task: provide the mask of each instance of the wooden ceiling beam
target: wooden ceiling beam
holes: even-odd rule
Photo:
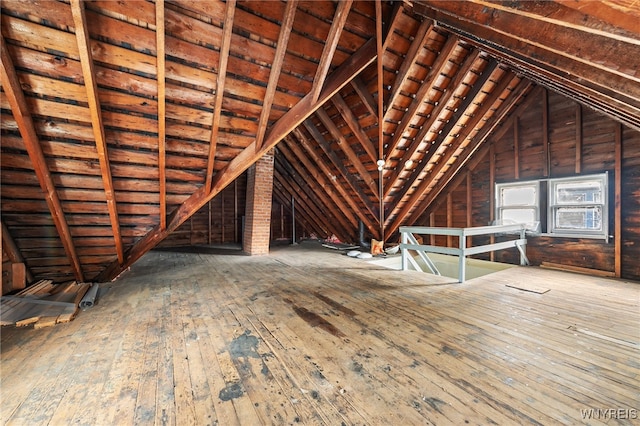
[[[489,95],[485,97],[478,109],[452,141],[443,155],[429,172],[431,178],[424,177],[414,192],[399,211],[390,227],[390,233],[394,233],[426,193],[431,191],[433,187],[437,186],[440,179],[451,169],[455,169],[465,157],[459,151],[469,153],[473,152],[486,137],[471,139],[464,147],[464,143],[476,129],[484,118],[490,111],[514,78],[513,74],[509,71],[497,84]],[[506,104],[503,110],[517,102],[513,99],[523,92],[512,92],[508,101],[502,103]],[[495,68],[489,64],[487,72],[490,76]],[[454,127],[455,123],[447,129],[446,139]],[[467,99],[471,98],[470,103],[477,95],[479,89],[473,97],[469,95]],[[461,116],[457,116],[451,120],[457,122]],[[494,130],[490,125],[485,131]],[[487,81],[488,77],[481,80]],[[459,159],[456,155],[462,155]],[[493,117],[497,116],[494,112]],[[480,87],[484,86],[483,82]],[[486,122],[483,127],[487,126]]]
[[[379,162],[375,161],[378,171],[378,186],[377,190],[378,198],[378,220],[379,228],[378,239],[384,240],[384,223],[385,205],[383,196],[384,190],[383,182],[384,178],[384,130],[383,126],[384,120],[384,70],[383,61],[385,49],[382,38],[383,28],[383,21],[381,0],[376,0],[375,4],[376,16],[376,29],[378,57],[377,58],[377,88],[378,114],[377,118],[378,140],[378,154]]]
[[[301,178],[310,185],[316,195],[320,199],[324,199],[324,204],[327,205],[334,214],[343,224],[344,229],[357,229],[357,220],[352,216],[352,211],[333,190],[332,185],[328,183],[324,175],[309,161],[307,157],[301,157],[297,154],[303,154],[298,147],[290,148],[294,143],[288,136],[282,143],[278,145],[278,150],[287,160],[293,167]],[[349,222],[344,224],[339,214],[334,212],[338,212]]]
[[[34,276],[30,269],[27,265],[17,245],[4,221],[1,222],[2,236],[2,245],[3,249],[6,253],[10,260],[14,263],[21,263],[25,264],[26,277],[27,283],[32,283],[34,280]]]
[[[71,0],[71,10],[75,27],[75,31],[80,61],[88,102],[96,148],[98,156],[111,226],[118,260],[123,263],[124,253],[117,208],[106,141],[94,68],[83,0]]]
[[[614,2],[605,0],[595,1],[556,0],[552,0],[556,3],[564,7],[574,9],[584,16],[577,17],[583,25],[585,15],[607,23],[615,27],[623,29],[633,34],[638,34],[638,22],[640,22],[640,9],[632,3],[624,5],[619,2]]]
[[[369,172],[365,167],[349,143],[333,121],[323,108],[321,108],[316,111],[316,115],[344,153],[351,164],[358,172],[361,178],[369,188],[377,199],[379,199],[378,189],[376,184]]]
[[[218,71],[216,78],[216,92],[215,96],[209,150],[205,183],[205,188],[210,191],[214,169],[221,114],[229,55],[230,49],[235,12],[236,0],[229,0],[226,2],[225,17],[223,27],[223,35],[220,50]]]
[[[386,51],[391,41],[394,32],[400,25],[400,21],[399,17],[403,14],[404,8],[404,2],[398,1],[393,2],[393,10],[388,22],[385,22],[386,25],[384,27],[385,33],[384,40],[382,46],[382,51]]]
[[[287,49],[290,34],[292,29],[297,8],[298,0],[287,1],[283,19],[281,26],[275,54],[272,64],[258,124],[255,147],[256,151],[260,150],[262,146],[269,119],[274,97]]]
[[[457,159],[454,167],[449,167],[438,180],[434,188],[430,190],[429,194],[414,211],[409,220],[410,224],[420,216],[442,192],[448,186],[454,187],[467,177],[465,174],[460,174],[461,169],[468,165],[469,170],[474,170],[483,159],[486,153],[480,150],[489,150],[489,144],[484,144],[488,137],[492,135],[494,131],[512,111],[525,94],[528,94],[533,84],[529,79],[522,79],[514,89],[510,96],[496,110],[494,114],[486,123],[465,149]],[[465,136],[468,137],[470,132]]]
[[[350,11],[353,0],[342,0],[338,2],[331,27],[327,37],[316,73],[314,77],[311,94],[312,102],[317,102],[323,87],[327,75],[328,75],[333,58],[340,39],[341,34]]]
[[[157,94],[158,104],[158,155],[159,189],[160,225],[162,229],[166,228],[167,213],[166,194],[166,91],[166,87],[165,26],[165,13],[164,0],[156,0],[155,7],[156,37]]]
[[[434,131],[434,127],[440,115],[447,105],[453,95],[471,69],[476,60],[480,55],[480,49],[475,49],[464,61],[458,70],[453,80],[451,80],[448,86],[444,91],[426,122],[420,128],[407,149],[401,156],[397,166],[388,178],[388,184],[385,190],[384,197],[388,196],[390,192],[398,183],[399,178],[403,171],[406,162],[414,156],[423,142],[430,132]],[[427,147],[428,152],[432,145]],[[428,154],[423,157],[428,159]]]
[[[371,115],[377,118],[378,116],[376,102],[373,97],[369,92],[365,84],[360,77],[355,77],[351,82],[351,84],[354,89],[356,93],[360,98],[363,104],[368,111]]]
[[[29,108],[7,47],[4,36],[0,35],[0,79],[4,93],[11,107],[12,114],[16,122],[29,156],[33,165],[36,176],[43,191],[45,199],[75,278],[79,282],[85,282],[81,264],[77,254],[64,212],[44,156]]]
[[[419,111],[427,96],[433,87],[443,69],[447,64],[451,55],[458,44],[459,40],[457,36],[453,35],[449,35],[438,56],[435,60],[431,68],[417,92],[408,109],[405,113],[393,134],[391,139],[388,144],[387,151],[387,156],[391,156],[398,147],[411,122]],[[390,104],[389,109],[392,109]]]
[[[433,26],[433,21],[429,19],[424,19],[421,23],[407,52],[404,59],[401,64],[393,84],[390,90],[390,95],[385,113],[385,119],[388,112],[392,107],[409,77],[409,71],[416,63],[420,52],[426,43],[426,39],[430,32]]]
[[[423,16],[437,20],[439,25],[475,44],[536,81],[573,99],[628,125],[640,130],[640,78],[635,71],[640,68],[637,32],[632,37],[595,30],[596,20],[585,16],[588,25],[578,25],[548,18],[558,6],[551,2],[536,5],[535,13],[505,4],[490,3],[479,0],[464,2],[442,2],[414,1],[414,11]]]
[[[114,278],[154,247],[245,171],[249,167],[270,150],[288,134],[311,115],[364,69],[376,59],[376,50],[375,39],[370,39],[357,51],[328,77],[318,99],[314,102],[310,93],[308,94],[272,125],[268,131],[261,149],[256,150],[254,141],[228,163],[226,167],[213,177],[211,191],[206,191],[204,186],[199,188],[176,209],[169,218],[167,226],[164,230],[157,226],[140,239],[126,252],[124,265],[113,263],[105,268],[95,279],[100,283]]]
[[[378,157],[372,142],[360,125],[358,119],[347,104],[341,95],[338,92],[331,100],[333,104],[340,113],[346,123],[351,130],[353,134],[358,140],[366,152],[373,163],[377,162]]]

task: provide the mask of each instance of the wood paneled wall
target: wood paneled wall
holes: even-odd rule
[[[247,181],[245,172],[202,208],[161,243],[160,247],[170,247],[194,245],[225,244],[242,244],[242,220],[245,214]]]
[[[294,225],[292,216],[291,203],[284,203],[274,197],[272,205],[271,226],[271,238],[272,242],[277,242],[282,243],[286,241],[291,243]],[[330,235],[317,234],[308,224],[308,220],[298,208],[295,213],[295,224],[296,242],[314,235],[319,238],[324,238]]]
[[[522,180],[573,176],[609,172],[609,234],[613,237],[608,240],[535,236],[529,238],[527,252],[532,264],[539,265],[546,262],[601,271],[625,278],[640,279],[640,166],[640,133],[614,121],[553,92],[538,88],[529,97],[495,133],[462,171],[422,215],[415,226],[448,226],[459,227],[488,225],[494,218],[494,184]],[[508,250],[494,253],[495,260],[513,263],[518,261],[518,255]],[[440,240],[436,243],[457,244],[457,242]],[[476,245],[484,243],[479,239],[473,241]]]

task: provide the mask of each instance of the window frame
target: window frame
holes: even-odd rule
[[[595,174],[549,179],[548,184],[547,209],[547,231],[548,235],[562,237],[608,239],[609,227],[609,196],[608,173],[603,173],[599,174]],[[556,212],[562,208],[579,208],[581,207],[585,208],[594,207],[600,207],[601,211],[601,220],[602,226],[600,230],[578,229],[569,229],[559,227],[556,223]],[[557,188],[559,184],[586,182],[595,180],[600,182],[602,193],[602,199],[600,202],[588,201],[578,203],[574,202],[557,202]]]
[[[541,198],[542,198],[540,180],[529,180],[527,181],[522,181],[502,183],[495,183],[495,213],[496,223],[502,223],[503,217],[503,211],[508,210],[513,210],[534,209],[534,227],[527,227],[527,232],[539,232],[540,225],[541,205]],[[518,187],[526,188],[530,187],[534,187],[536,192],[535,202],[534,205],[528,205],[524,204],[503,206],[502,202],[502,189],[515,188]]]

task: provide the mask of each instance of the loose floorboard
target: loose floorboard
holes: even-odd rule
[[[188,252],[155,251],[147,254],[117,281],[102,286],[109,290],[92,309],[80,313],[74,321],[44,329],[4,327],[1,338],[0,424],[17,425],[254,425],[258,424],[359,425],[417,424],[637,424],[640,408],[640,283],[574,274],[532,267],[516,267],[460,283],[452,279],[416,272],[385,269],[308,241],[297,246],[275,247],[268,257],[225,255],[216,251]],[[518,289],[518,284],[548,288],[544,295]]]

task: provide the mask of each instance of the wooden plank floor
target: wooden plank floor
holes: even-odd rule
[[[309,424],[313,425],[462,424],[637,424],[640,405],[640,284],[533,268],[514,268],[460,284],[448,278],[380,268],[309,242],[298,246],[275,248],[270,256],[258,257],[166,252],[150,252],[108,290],[93,309],[81,313],[73,322],[44,329],[2,328],[0,424],[23,425],[191,425]],[[551,289],[542,295],[505,286],[522,283]]]

